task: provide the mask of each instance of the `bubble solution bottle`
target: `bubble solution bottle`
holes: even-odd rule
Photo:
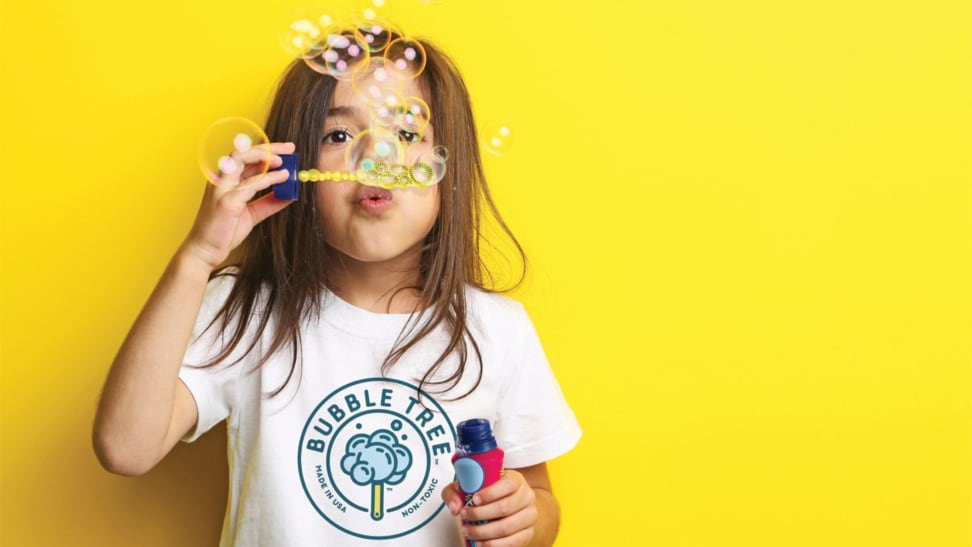
[[[467,507],[473,505],[472,498],[475,493],[499,480],[502,474],[504,453],[497,445],[488,420],[482,419],[471,419],[459,423],[457,427],[458,441],[457,452],[452,458],[461,494]],[[475,547],[475,542],[466,540],[466,547]]]

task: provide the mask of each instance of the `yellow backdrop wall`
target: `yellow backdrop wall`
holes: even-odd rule
[[[532,277],[517,295],[527,306],[586,435],[577,449],[551,465],[564,516],[560,545],[966,547],[972,543],[972,284],[972,11],[966,1],[930,0],[923,3],[819,1],[566,2],[388,0],[383,10],[411,33],[432,37],[454,56],[466,75],[480,120],[511,119],[517,140],[507,157],[486,159],[497,200],[532,258]],[[275,39],[278,19],[301,1],[60,2],[0,1],[0,153],[2,265],[2,545],[209,546],[218,535],[227,485],[221,433],[177,450],[144,478],[124,479],[101,471],[89,445],[90,428],[98,394],[113,354],[165,264],[189,227],[203,187],[194,158],[196,140],[212,121],[231,114],[261,120],[277,75],[289,59]]]

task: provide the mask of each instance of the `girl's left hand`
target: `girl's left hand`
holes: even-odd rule
[[[460,496],[457,481],[450,484],[442,491],[442,498],[453,515],[460,516],[463,522],[462,533],[465,538],[476,542],[477,547],[515,547],[527,545],[533,537],[538,515],[535,493],[522,474],[513,469],[507,469],[501,479],[476,493],[473,498],[473,506],[464,506],[464,499]],[[489,521],[483,524],[475,524],[480,521]]]

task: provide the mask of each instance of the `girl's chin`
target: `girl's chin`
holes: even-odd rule
[[[363,264],[379,264],[395,260],[399,260],[413,258],[417,262],[421,255],[421,241],[415,244],[408,246],[394,245],[380,246],[372,245],[350,246],[338,246],[328,245],[333,249],[348,259]]]

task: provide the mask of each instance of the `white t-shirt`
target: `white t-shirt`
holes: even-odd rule
[[[254,348],[239,364],[197,368],[222,347],[216,327],[192,342],[179,376],[197,400],[198,424],[184,439],[191,442],[220,422],[227,419],[230,490],[220,546],[311,546],[406,545],[423,547],[461,545],[457,522],[441,501],[441,490],[454,479],[455,425],[470,418],[488,418],[499,446],[505,451],[504,467],[519,468],[541,463],[570,451],[580,438],[580,428],[555,379],[530,320],[520,303],[501,296],[468,288],[469,325],[483,358],[482,380],[469,395],[452,401],[474,386],[478,364],[472,351],[461,383],[445,394],[439,386],[427,386],[420,396],[418,382],[446,345],[446,333],[439,328],[407,352],[383,378],[380,367],[410,317],[403,314],[376,314],[353,306],[328,292],[321,317],[304,327],[301,334],[301,363],[280,394],[267,396],[283,384],[292,366],[289,348],[277,353],[259,369],[254,366],[272,339],[273,323],[258,334],[251,328],[235,357],[254,341]],[[225,300],[234,278],[227,276],[211,282],[196,326],[197,337]],[[458,359],[451,355],[439,377],[452,373]]]

